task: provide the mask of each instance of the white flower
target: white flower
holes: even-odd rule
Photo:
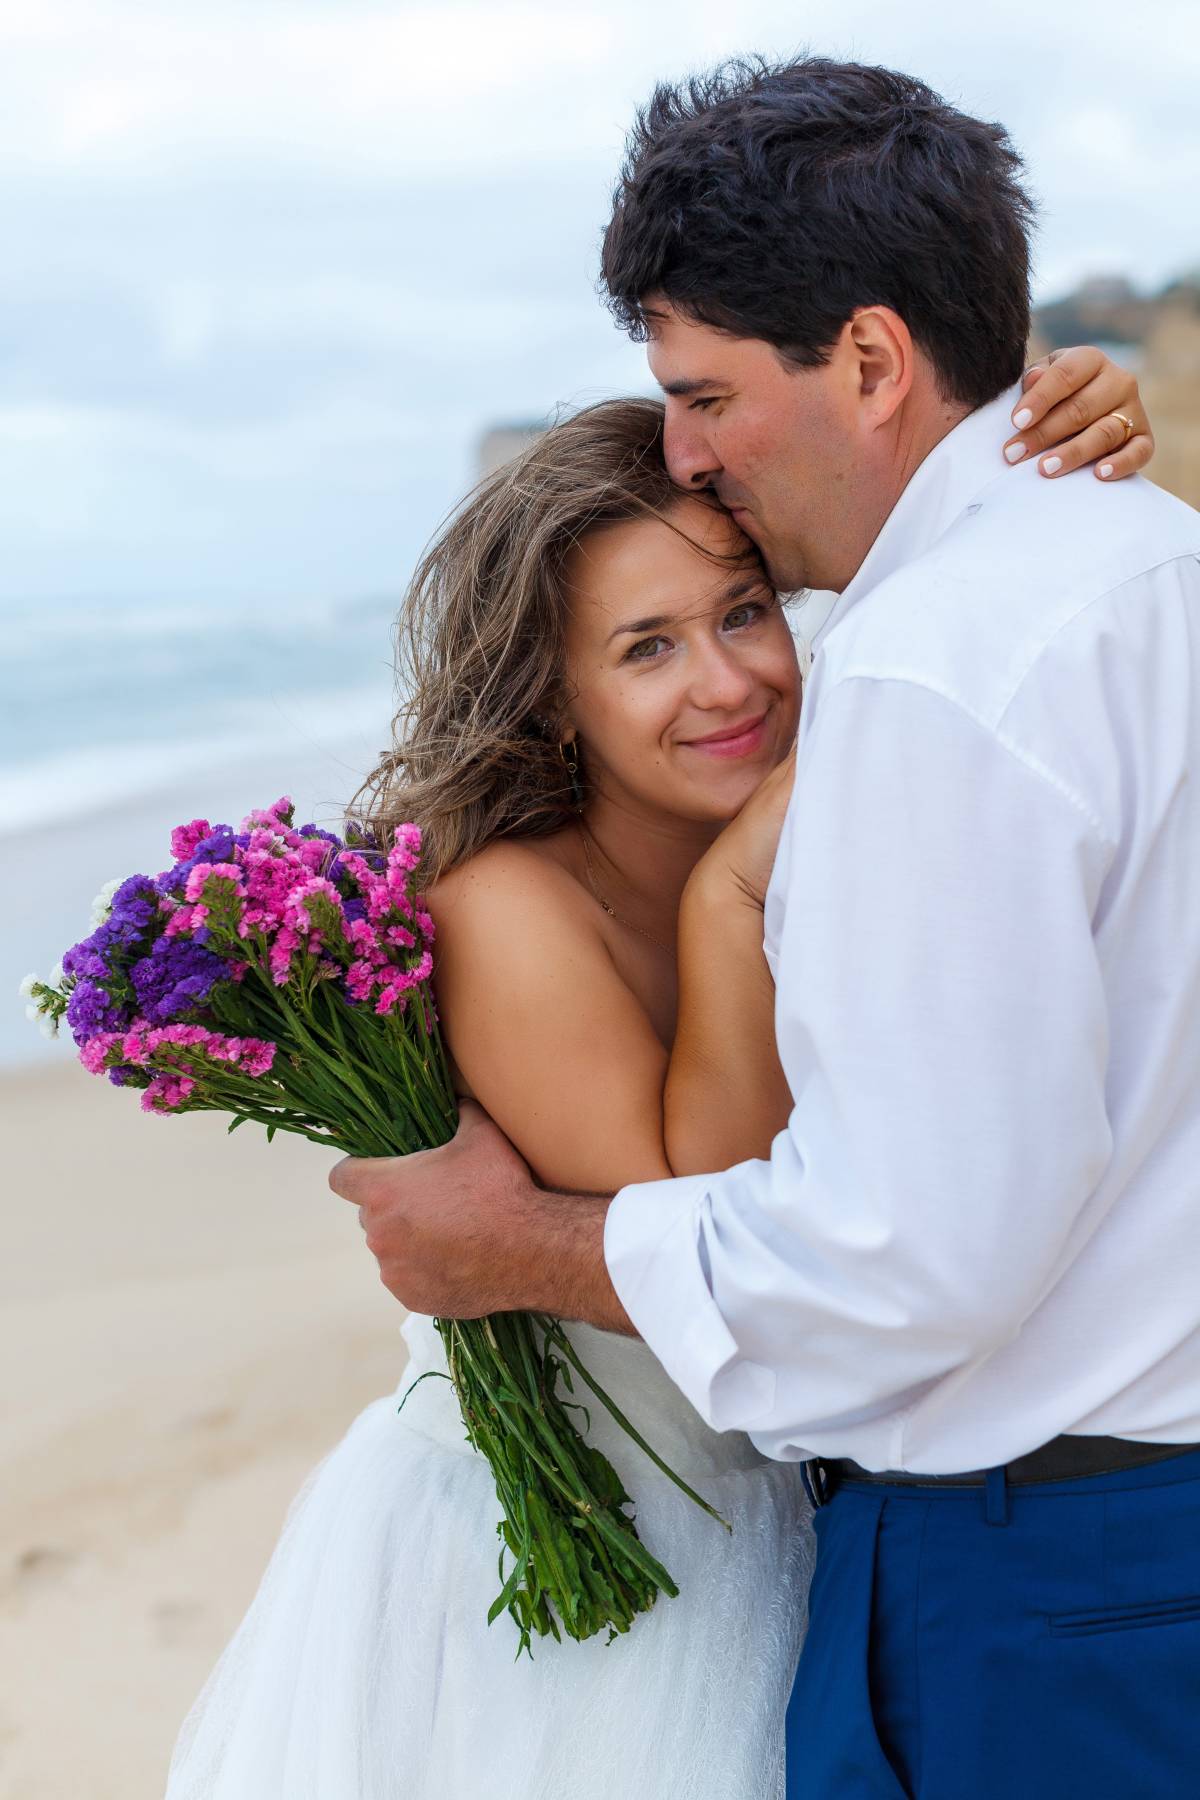
[[[107,883],[101,888],[92,903],[91,914],[93,925],[99,925],[105,922],[111,910],[111,902],[116,891],[122,884],[122,878],[118,877]]]
[[[54,967],[49,978],[49,985],[60,989],[65,979],[65,973],[62,962],[58,962]]]
[[[59,1034],[58,1021],[52,1018],[48,1017],[42,1019],[41,1028],[42,1035],[48,1039],[56,1039]]]
[[[23,977],[18,987],[18,994],[20,998],[28,1000],[32,998],[33,989],[38,980],[36,973],[31,973]]]
[[[35,1022],[41,1018],[41,1009],[35,1004],[28,1004],[25,1009],[25,1016],[30,1022]]]

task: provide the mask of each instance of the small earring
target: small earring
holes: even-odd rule
[[[560,758],[566,770],[571,790],[573,810],[581,811],[583,803],[583,791],[579,773],[579,766],[577,744],[575,740],[559,743]]]

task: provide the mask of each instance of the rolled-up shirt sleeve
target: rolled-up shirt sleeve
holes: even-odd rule
[[[716,1173],[624,1188],[608,1210],[605,1257],[627,1313],[679,1387],[715,1429],[746,1429],[771,1456],[847,1455],[873,1467],[905,1467],[905,1422],[911,1411],[1007,1344],[1059,1278],[1094,1221],[1091,1210],[1113,1143],[1104,1101],[1108,1023],[1091,923],[1111,853],[1085,802],[1061,780],[947,695],[905,680],[847,677],[828,690],[802,739],[785,835],[787,877],[774,956],[777,1041],[795,1106],[769,1157]]]

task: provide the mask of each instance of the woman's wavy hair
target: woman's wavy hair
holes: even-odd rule
[[[523,452],[483,480],[426,551],[410,585],[396,625],[397,677],[402,700],[393,724],[393,743],[353,800],[351,810],[387,846],[397,823],[412,820],[423,833],[422,879],[429,884],[498,838],[551,834],[577,815],[586,796],[586,762],[573,779],[561,754],[559,734],[566,705],[567,560],[586,533],[608,523],[668,515],[682,497],[664,466],[662,403],[630,398],[597,403],[555,423]],[[730,563],[758,558],[752,546]]]

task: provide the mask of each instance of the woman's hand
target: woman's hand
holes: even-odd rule
[[[796,754],[794,743],[786,758],[767,777],[702,858],[688,883],[716,881],[739,891],[745,900],[761,910],[776,856],[783,822],[793,787]]]
[[[1006,459],[1015,463],[1040,455],[1039,472],[1053,479],[1093,462],[1097,479],[1117,480],[1141,470],[1154,454],[1154,437],[1135,377],[1093,346],[1057,350],[1025,371],[1022,398],[1014,409],[1013,423],[1018,433],[1003,447]],[[1120,412],[1132,422],[1134,429],[1126,443],[1126,428],[1115,414]]]

